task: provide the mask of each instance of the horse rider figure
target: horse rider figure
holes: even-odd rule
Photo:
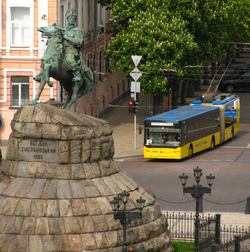
[[[76,10],[73,9],[67,14],[67,18],[68,24],[63,30],[64,30],[64,38],[63,42],[64,52],[64,59],[66,64],[68,68],[72,71],[73,77],[72,81],[75,82],[80,82],[82,77],[83,78],[86,84],[87,82],[86,76],[87,67],[84,62],[83,59],[83,34],[81,29],[75,25],[77,18],[77,14]],[[81,67],[82,66],[84,71],[84,75],[82,76],[80,72]]]

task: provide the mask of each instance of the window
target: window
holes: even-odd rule
[[[84,57],[86,66],[90,68],[90,60],[91,56],[89,52],[88,54],[84,55],[86,56]]]
[[[30,23],[30,8],[28,7],[11,7],[11,45],[14,46],[30,46],[30,34],[31,30]]]
[[[110,72],[111,74],[112,70],[111,72],[110,67],[112,63],[112,58],[108,58],[110,59],[105,59],[105,66],[106,64],[105,68],[106,66],[106,71]],[[130,87],[130,86],[129,85],[129,87]]]
[[[29,103],[29,77],[27,76],[12,76],[11,79],[11,106],[14,107],[21,107],[21,106]]]

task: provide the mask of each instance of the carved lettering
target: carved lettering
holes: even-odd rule
[[[28,161],[52,162],[57,162],[58,160],[58,144],[56,140],[46,140],[42,139],[36,140],[38,139],[34,139],[30,140],[24,140],[19,143],[19,160]]]
[[[30,145],[33,146],[47,146],[47,141],[43,140],[30,140]]]

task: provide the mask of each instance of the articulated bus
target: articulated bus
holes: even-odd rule
[[[227,140],[232,139],[239,132],[240,122],[240,99],[236,95],[228,94],[216,94],[204,93],[200,99],[194,101],[189,105],[185,106],[147,118],[145,119],[144,130],[144,158],[159,159],[176,159],[191,158],[193,154],[197,153],[206,149],[211,149]]]

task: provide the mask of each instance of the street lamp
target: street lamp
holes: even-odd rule
[[[145,204],[145,200],[140,197],[141,198],[136,200],[138,207],[140,211],[134,211],[132,212],[128,210],[126,210],[126,205],[129,199],[130,194],[125,191],[118,195],[119,196],[114,197],[114,200],[110,202],[112,209],[114,212],[114,219],[116,220],[118,219],[123,227],[123,241],[122,252],[127,252],[126,231],[127,224],[131,223],[133,219],[138,218],[142,218],[142,210]],[[123,209],[119,209],[122,203],[123,203]]]
[[[196,185],[194,185],[191,187],[185,187],[185,186],[187,182],[188,176],[183,173],[183,174],[179,176],[181,183],[183,186],[183,193],[190,193],[192,197],[196,200],[196,204],[195,225],[195,247],[194,251],[196,252],[199,251],[199,232],[200,222],[199,213],[203,212],[202,202],[203,196],[206,193],[211,194],[211,187],[215,178],[216,177],[211,175],[206,176],[207,182],[209,187],[203,187],[203,186],[198,183],[200,183],[200,179],[202,175],[202,169],[201,169],[197,166],[198,167],[193,170],[194,171],[193,175],[194,175],[196,181]]]

